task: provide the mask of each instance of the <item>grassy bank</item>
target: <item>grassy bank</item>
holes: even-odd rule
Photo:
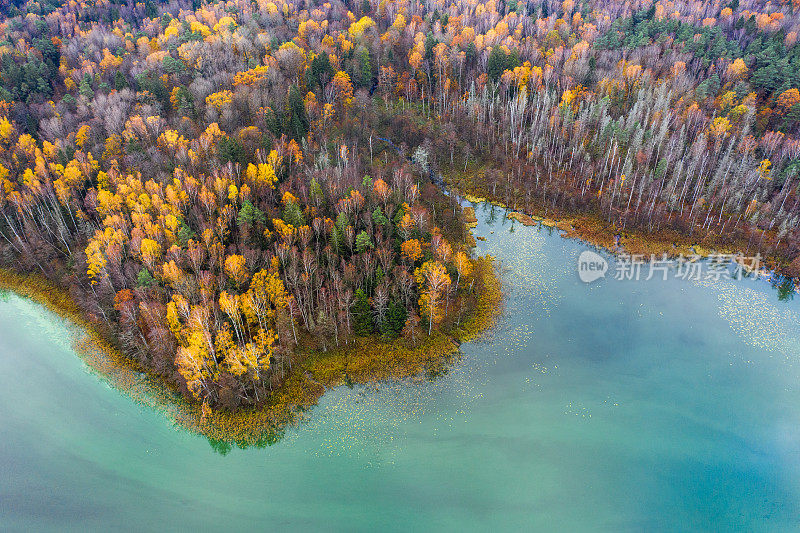
[[[285,428],[302,418],[302,413],[315,404],[327,389],[347,383],[362,383],[393,379],[402,379],[422,374],[435,375],[441,373],[457,352],[460,343],[475,338],[493,325],[501,309],[502,295],[492,260],[489,256],[476,260],[474,275],[475,291],[466,297],[464,319],[459,321],[454,318],[440,331],[429,336],[423,332],[415,345],[401,339],[386,341],[376,336],[356,339],[349,344],[324,352],[300,353],[286,380],[259,406],[231,411],[211,409],[202,404],[188,401],[162,379],[149,373],[119,351],[112,341],[110,332],[88,319],[66,292],[40,276],[19,274],[0,268],[0,287],[37,301],[52,311],[83,329],[86,333],[76,338],[75,349],[92,371],[139,403],[161,411],[179,427],[205,436],[212,441],[234,442],[241,446],[269,444],[279,438]]]

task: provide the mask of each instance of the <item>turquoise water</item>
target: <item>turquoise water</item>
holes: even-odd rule
[[[762,281],[616,281],[609,277],[587,286],[578,280],[576,262],[587,245],[505,220],[502,209],[478,208],[479,250],[498,256],[507,290],[506,306],[498,327],[486,339],[462,346],[463,355],[443,378],[330,390],[304,422],[271,447],[216,453],[205,439],[172,427],[164,415],[131,401],[88,371],[70,347],[78,332],[32,302],[7,294],[0,304],[0,530],[68,530],[382,530],[711,531],[791,531],[800,528],[800,314],[797,301],[779,301],[771,285]]]

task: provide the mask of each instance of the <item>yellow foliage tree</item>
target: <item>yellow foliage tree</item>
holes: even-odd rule
[[[401,255],[409,261],[409,263],[413,265],[418,259],[422,257],[422,250],[421,245],[418,239],[411,239],[404,241],[401,245]]]
[[[233,280],[237,287],[241,287],[247,280],[249,273],[246,266],[244,257],[241,255],[230,255],[225,259],[224,268],[227,275]]]
[[[152,239],[146,238],[142,240],[140,249],[143,262],[148,268],[148,269],[152,271],[156,261],[160,258],[161,252],[161,247],[158,242]]]
[[[433,324],[441,322],[444,317],[444,313],[441,305],[441,301],[445,293],[451,285],[451,280],[443,264],[438,261],[426,261],[423,265],[415,270],[414,277],[417,284],[421,289],[421,295],[418,303],[423,316],[427,317],[429,322],[429,335],[431,334]]]
[[[731,125],[727,117],[716,117],[708,129],[709,133],[712,137],[725,137],[730,129]]]
[[[458,251],[454,257],[454,264],[456,268],[458,274],[456,282],[456,289],[458,288],[460,281],[461,277],[467,277],[471,274],[473,269],[471,260],[469,258],[463,251]]]
[[[361,38],[364,34],[366,30],[375,26],[374,21],[370,17],[364,16],[356,22],[353,22],[350,26],[348,31],[351,36],[354,40]]]
[[[224,90],[214,93],[213,93],[206,97],[206,104],[211,107],[214,107],[217,111],[221,111],[223,107],[227,106],[232,100],[233,93],[229,90]]]

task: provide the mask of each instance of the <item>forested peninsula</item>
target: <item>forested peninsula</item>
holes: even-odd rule
[[[597,242],[624,231],[658,243],[695,242],[768,256],[787,275],[800,275],[800,46],[800,3],[754,0],[720,2],[531,0],[428,2],[379,0],[316,2],[277,1],[29,1],[3,4],[0,26],[0,256],[5,284],[39,297],[72,316],[80,316],[127,364],[179,393],[198,415],[197,428],[222,439],[230,433],[203,425],[247,410],[263,425],[285,423],[293,409],[311,405],[327,386],[437,371],[459,342],[490,326],[502,299],[490,258],[476,258],[461,195],[480,193],[517,210],[584,221],[581,236]]]

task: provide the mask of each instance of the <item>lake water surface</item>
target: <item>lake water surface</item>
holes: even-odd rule
[[[462,345],[463,356],[439,379],[329,390],[305,421],[273,446],[217,453],[205,438],[175,428],[163,414],[133,401],[90,372],[70,347],[78,331],[36,304],[9,293],[0,299],[0,529],[13,531],[70,530],[299,530],[614,531],[797,531],[800,527],[800,306],[797,301],[779,301],[769,282],[748,280],[690,281],[681,280],[619,281],[607,277],[587,286],[577,278],[577,258],[588,246],[538,228],[512,224],[501,209],[478,206],[479,252],[497,256],[508,298],[497,328],[483,340]]]

